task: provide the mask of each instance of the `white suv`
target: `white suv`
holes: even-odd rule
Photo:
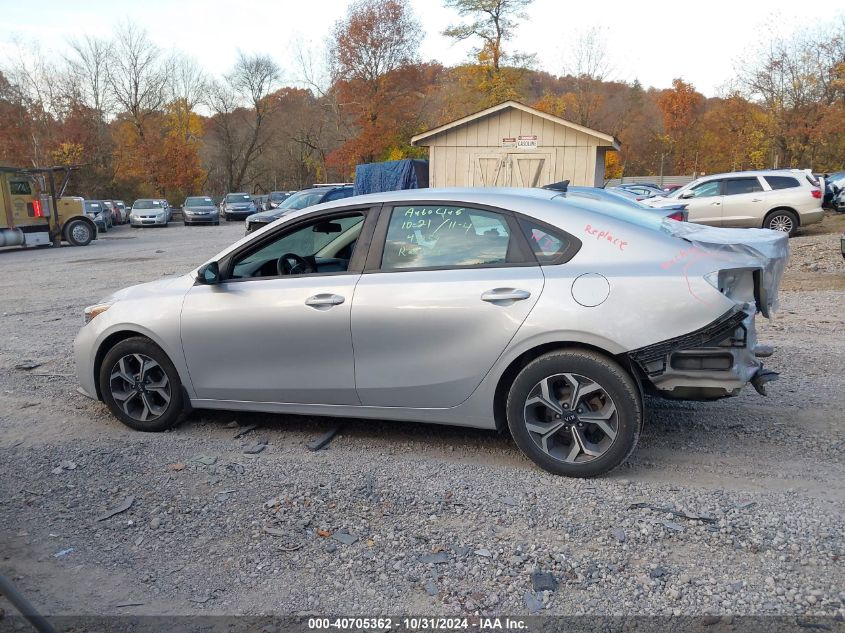
[[[684,203],[688,205],[689,221],[713,226],[726,227],[767,228],[784,232],[792,236],[799,227],[819,222],[823,218],[822,201],[822,192],[819,181],[809,172],[802,170],[766,170],[709,175],[696,180],[666,196],[644,199],[643,203],[655,207]]]

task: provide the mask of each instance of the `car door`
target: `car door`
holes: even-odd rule
[[[383,207],[365,271],[357,285],[352,308],[352,328],[357,393],[363,405],[387,407],[435,408],[455,407],[470,396],[520,327],[542,293],[544,276],[510,212],[464,206],[458,202],[419,203]]]
[[[713,226],[721,226],[722,220],[722,180],[717,179],[704,182],[699,184],[685,192],[677,202],[687,205],[688,215],[688,221]]]
[[[729,178],[725,180],[722,210],[723,221],[721,226],[730,227],[757,227],[761,226],[767,210],[767,203],[764,188],[757,175],[745,177]]]
[[[186,294],[181,317],[182,342],[191,379],[198,398],[235,401],[358,405],[355,388],[350,319],[353,293],[367,254],[357,245],[370,243],[360,236],[371,234],[368,209],[310,215],[251,241],[220,263],[224,279],[216,285],[196,285]],[[305,265],[290,254],[305,259]]]

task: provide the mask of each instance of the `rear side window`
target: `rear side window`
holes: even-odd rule
[[[749,177],[747,178],[740,178],[728,179],[726,182],[725,195],[736,195],[764,191],[757,177]]]
[[[325,202],[343,199],[352,196],[353,188],[342,188],[344,189],[339,189],[329,192],[324,199],[324,203]]]
[[[764,176],[765,180],[773,190],[799,187],[800,185],[799,181],[795,178],[784,176]]]
[[[569,260],[577,251],[580,244],[571,236],[546,225],[540,225],[530,220],[520,219],[520,227],[524,234],[539,263],[543,265],[562,263]]]
[[[511,235],[506,217],[498,213],[483,210],[453,206],[436,206],[421,205],[395,207],[391,214],[382,261],[382,269],[406,269],[440,267],[455,267],[506,264]]]
[[[10,181],[10,191],[11,195],[31,195],[31,188],[29,182],[25,181]]]

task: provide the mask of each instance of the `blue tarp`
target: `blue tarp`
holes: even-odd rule
[[[428,188],[428,161],[417,159],[404,159],[402,160],[357,165],[354,186],[354,195],[409,189]]]

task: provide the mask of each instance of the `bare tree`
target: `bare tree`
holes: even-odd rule
[[[282,76],[278,65],[267,55],[239,53],[238,59],[232,71],[220,81],[214,83],[209,91],[209,105],[214,113],[210,123],[217,142],[217,160],[222,162],[228,191],[240,190],[247,180],[248,173],[262,150],[270,140],[271,135],[266,125],[268,116],[274,107],[274,101],[268,98]]]
[[[189,111],[193,110],[205,100],[209,82],[208,78],[196,59],[181,52],[176,52],[166,63],[169,93],[171,100],[181,100]]]
[[[111,61],[111,44],[105,40],[88,35],[80,39],[69,40],[70,54],[66,57],[69,78],[81,102],[96,112],[101,118],[106,119],[115,102],[108,84],[107,69]]]
[[[608,80],[613,68],[608,57],[606,40],[602,31],[595,26],[579,32],[571,47],[564,65],[564,71],[575,78],[575,97],[574,102],[576,123],[588,127],[594,127],[597,122],[597,115],[602,102],[602,83]]]
[[[442,33],[447,37],[460,41],[478,37],[483,45],[475,51],[478,56],[489,58],[489,63],[494,72],[498,72],[503,61],[509,58],[516,63],[528,63],[533,56],[504,53],[504,43],[512,37],[517,27],[517,21],[526,17],[524,10],[533,0],[445,0],[446,7],[457,11],[461,18],[470,17],[470,22],[451,25]]]
[[[147,37],[146,31],[130,22],[126,22],[118,26],[114,46],[114,56],[107,70],[108,84],[118,107],[128,114],[141,139],[145,138],[144,124],[149,116],[163,107],[167,98],[166,86],[167,76],[163,66],[161,52]]]

